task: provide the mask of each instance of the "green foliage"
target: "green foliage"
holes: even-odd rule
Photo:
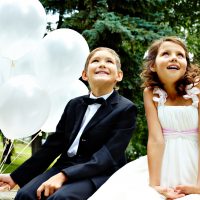
[[[152,41],[163,36],[174,35],[185,37],[192,52],[199,59],[199,46],[200,44],[198,36],[199,30],[199,0],[191,0],[187,1],[183,0],[136,0],[77,0],[43,0],[41,1],[47,10],[52,10],[60,13],[58,28],[61,27],[74,29],[83,35],[89,44],[90,49],[94,49],[95,47],[104,46],[112,48],[120,55],[124,76],[123,80],[120,84],[120,93],[133,101],[137,105],[138,109],[137,128],[127,149],[128,160],[132,160],[140,156],[146,154],[147,132],[147,128],[143,104],[140,75],[142,68],[143,56],[149,45]]]
[[[192,53],[194,56],[194,63],[198,63],[200,66],[200,38],[198,34],[200,33],[198,32],[199,33],[189,34],[188,33],[187,41],[188,47],[189,45],[190,53]]]
[[[14,171],[20,165],[31,156],[31,147],[29,146],[26,148],[25,149],[23,148],[27,145],[26,144],[16,140],[14,142],[14,151],[12,153],[11,160],[11,164],[4,164],[2,170],[5,173],[10,173]],[[0,153],[2,156],[4,148],[3,145],[2,137],[0,137]],[[24,149],[24,151],[22,153],[22,149]]]

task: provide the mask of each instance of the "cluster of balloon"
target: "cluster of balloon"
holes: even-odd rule
[[[9,139],[16,139],[30,136],[41,130],[47,132],[54,132],[66,104],[71,98],[88,93],[88,88],[82,82],[78,80],[81,74],[86,59],[89,53],[89,47],[82,35],[75,31],[70,29],[58,29],[49,33],[44,37],[46,30],[46,15],[45,10],[42,5],[38,0],[1,0],[0,7],[0,98],[0,128],[5,137]]]

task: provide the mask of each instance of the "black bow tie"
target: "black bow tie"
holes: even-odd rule
[[[106,100],[105,99],[101,97],[102,98],[98,98],[94,99],[89,97],[84,97],[83,99],[86,104],[89,105],[97,103],[98,104],[106,105]]]

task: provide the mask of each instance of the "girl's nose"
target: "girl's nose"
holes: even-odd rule
[[[176,62],[177,60],[177,59],[176,55],[172,55],[171,57],[171,61]]]

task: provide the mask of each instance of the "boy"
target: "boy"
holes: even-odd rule
[[[27,200],[44,199],[53,200],[57,199],[62,200],[85,200],[91,196],[113,173],[125,164],[125,157],[124,152],[129,142],[135,127],[136,115],[136,108],[132,102],[118,94],[114,89],[116,83],[122,80],[123,76],[119,56],[112,49],[101,47],[92,51],[88,57],[82,75],[82,79],[88,82],[91,91],[89,95],[78,97],[69,101],[57,126],[56,132],[50,135],[41,149],[17,169],[9,175],[0,175],[0,182],[5,186],[9,185],[11,189],[17,184],[22,188],[18,192],[15,200]],[[60,156],[51,169],[45,171],[49,166],[58,156]]]

